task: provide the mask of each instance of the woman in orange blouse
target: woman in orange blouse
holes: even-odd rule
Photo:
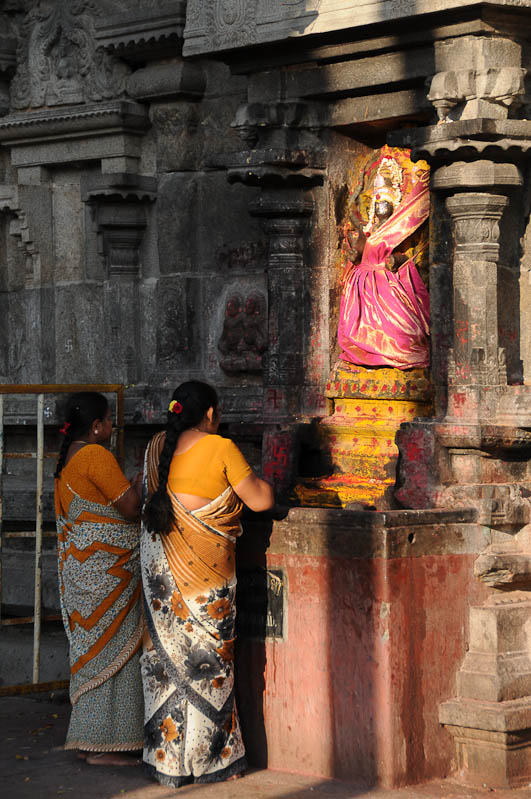
[[[149,771],[162,784],[175,787],[192,782],[213,782],[237,777],[247,766],[234,698],[235,550],[236,539],[241,533],[240,518],[244,503],[257,512],[273,506],[273,492],[270,485],[255,475],[236,445],[217,434],[220,419],[215,389],[200,381],[189,381],[177,387],[169,407],[166,431],[152,438],[146,454],[145,485],[149,497],[144,510],[144,524],[141,540],[141,560],[147,630],[142,661],[145,708],[144,760]]]
[[[118,765],[131,764],[131,758],[116,753],[140,749],[142,745],[143,702],[139,657],[143,630],[139,560],[140,485],[130,485],[113,455],[102,445],[111,437],[112,421],[106,397],[98,393],[84,392],[70,396],[66,407],[64,437],[55,475],[55,498],[58,538],[59,580],[63,619],[70,646],[70,697],[73,706],[65,749],[77,749],[86,762]]]

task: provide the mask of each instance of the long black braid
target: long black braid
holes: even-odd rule
[[[104,420],[108,409],[108,402],[104,395],[97,392],[80,392],[70,395],[66,403],[64,415],[65,425],[63,429],[65,431],[56,466],[54,477],[58,479],[64,466],[69,446],[77,438],[84,435],[89,431],[92,424],[96,419]]]
[[[210,407],[217,409],[218,401],[217,393],[213,387],[200,381],[187,381],[179,386],[172,395],[172,399],[179,403],[183,409],[178,413],[168,411],[167,420],[165,442],[160,456],[158,473],[159,481],[157,490],[148,500],[144,508],[143,516],[147,529],[152,532],[170,533],[174,520],[171,501],[167,491],[167,482],[171,463],[178,440],[182,432],[200,424]]]

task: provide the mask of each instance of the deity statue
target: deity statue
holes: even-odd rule
[[[429,295],[417,268],[427,248],[426,236],[422,237],[419,230],[429,216],[429,166],[424,162],[412,163],[408,151],[385,146],[366,167],[359,182],[358,191],[353,191],[341,230],[342,236],[341,257],[344,267],[338,338],[342,360],[356,365],[393,367],[403,370],[429,366]]]

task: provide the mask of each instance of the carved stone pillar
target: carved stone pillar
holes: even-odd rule
[[[282,387],[299,385],[302,378],[303,317],[300,312],[303,292],[304,236],[313,208],[312,200],[295,198],[287,199],[280,193],[268,195],[250,206],[250,214],[262,217],[264,231],[269,235],[268,274],[269,311],[268,320],[269,342],[264,381],[269,391],[276,392],[276,398],[266,403],[265,415],[278,419],[297,412],[297,407],[290,404],[291,400]]]
[[[320,124],[316,108],[310,103],[255,103],[240,107],[233,124],[241,138],[252,149],[241,152],[228,165],[228,182],[238,182],[262,188],[261,197],[249,205],[251,216],[259,217],[269,240],[267,263],[268,311],[268,343],[264,358],[263,383],[263,417],[265,424],[262,451],[262,469],[264,476],[273,480],[280,496],[286,492],[293,481],[296,460],[294,419],[300,412],[305,381],[304,361],[307,350],[304,334],[307,310],[308,280],[305,261],[305,240],[314,208],[311,188],[323,183],[325,161],[318,134]]]
[[[265,359],[264,382],[264,419],[266,425],[262,450],[262,468],[264,476],[274,481],[281,494],[289,488],[293,473],[295,437],[288,424],[299,411],[299,387],[303,382],[303,352],[304,236],[313,208],[313,200],[292,196],[284,196],[286,192],[268,193],[250,206],[251,215],[263,217],[263,227],[269,238],[269,251],[267,263],[268,281],[268,349]]]
[[[455,233],[455,248],[453,276],[454,339],[449,361],[449,381],[451,385],[497,385],[506,383],[504,351],[498,348],[498,327],[497,296],[499,241],[499,223],[509,200],[505,196],[466,192],[448,197],[446,204],[453,221]]]
[[[408,140],[416,155],[431,161],[435,202],[444,220],[437,231],[452,227],[454,243],[453,252],[444,236],[433,242],[432,270],[446,269],[452,300],[448,354],[447,405],[430,429],[419,424],[402,431],[401,449],[405,454],[414,434],[425,435],[431,460],[423,465],[435,475],[428,496],[431,505],[475,508],[489,545],[475,563],[475,576],[494,590],[487,602],[469,608],[469,644],[457,674],[457,696],[440,704],[439,720],[454,735],[458,764],[457,776],[467,783],[498,788],[528,784],[531,779],[531,641],[529,635],[531,558],[529,488],[531,484],[529,418],[530,387],[523,384],[519,362],[520,329],[516,322],[521,302],[518,287],[521,253],[518,245],[528,223],[528,199],[522,194],[524,157],[531,140],[531,122],[506,118],[522,103],[523,75],[520,46],[509,40],[465,37],[436,45],[436,72],[429,95],[445,123],[416,131]],[[400,489],[405,500],[413,498],[411,462],[405,458],[402,464],[405,488]],[[511,333],[507,334],[508,320],[512,319]]]

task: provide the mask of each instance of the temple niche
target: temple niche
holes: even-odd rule
[[[303,504],[383,509],[398,506],[394,496],[398,450],[394,436],[402,423],[432,413],[430,382],[429,277],[429,165],[424,161],[412,162],[409,149],[385,146],[371,153],[358,156],[349,172],[343,216],[338,227],[337,271],[340,276],[341,290],[337,339],[339,354],[326,388],[326,395],[332,402],[333,412],[313,427],[314,446],[328,453],[330,458],[321,460],[326,473],[305,476],[297,483],[296,492]]]

